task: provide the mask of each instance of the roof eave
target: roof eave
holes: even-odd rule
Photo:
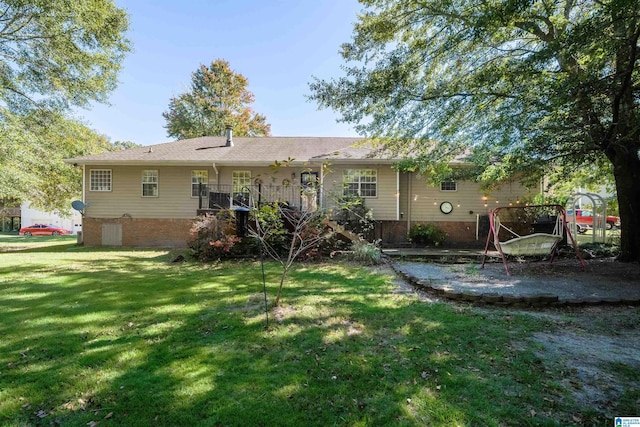
[[[267,161],[263,160],[240,160],[236,161],[208,159],[180,160],[141,160],[137,159],[133,160],[79,159],[64,159],[64,162],[73,165],[98,165],[121,166],[183,166],[206,165],[215,164],[221,166],[269,166],[274,164],[276,160]],[[311,163],[307,161],[292,161],[288,165],[299,167]]]
[[[121,166],[179,166],[202,165],[209,165],[213,163],[218,163],[218,162],[207,160],[128,160],[98,160],[68,159],[64,159],[64,162],[73,165],[98,165]]]
[[[317,163],[330,162],[336,164],[358,163],[369,164],[392,164],[397,162],[401,159],[392,159],[360,158],[314,158],[309,161],[309,163]]]

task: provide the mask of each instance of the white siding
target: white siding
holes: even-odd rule
[[[481,192],[479,184],[469,181],[457,181],[457,191],[441,191],[439,185],[435,187],[427,184],[424,177],[413,174],[411,178],[411,193],[409,197],[411,216],[411,221],[476,221],[476,215],[487,215],[491,209],[500,206],[509,206],[509,202],[515,204],[519,200],[532,192],[518,183],[507,183],[500,188],[485,195]],[[440,204],[445,201],[450,202],[453,206],[453,211],[446,215],[440,211]]]
[[[325,208],[335,205],[337,198],[342,195],[343,172],[347,169],[375,169],[377,173],[377,197],[365,198],[365,205],[372,209],[375,220],[440,221],[475,221],[477,214],[486,215],[493,207],[510,205],[531,192],[518,183],[506,184],[488,194],[486,202],[478,184],[467,181],[457,182],[457,192],[442,192],[439,187],[428,186],[424,178],[412,173],[400,173],[400,194],[397,194],[397,175],[390,165],[332,165],[324,177],[324,193],[323,202]],[[319,172],[319,168],[293,167],[283,167],[275,171],[268,167],[255,168],[239,166],[217,166],[217,172],[211,167],[179,167],[161,166],[152,168],[158,170],[158,197],[142,197],[142,171],[152,167],[148,166],[107,166],[86,166],[85,189],[89,188],[90,169],[112,169],[112,192],[85,192],[85,200],[89,205],[85,213],[92,218],[116,218],[120,217],[143,218],[166,218],[187,219],[196,217],[199,199],[191,196],[191,170],[208,170],[210,184],[231,184],[233,170],[252,170],[252,183],[260,177],[265,185],[282,185],[283,180],[288,180],[290,185],[300,185],[300,174],[305,171]],[[441,213],[439,207],[443,201],[449,201],[453,206],[453,210],[449,215]],[[403,218],[397,218],[397,207],[399,197],[400,211],[404,213]]]
[[[215,175],[212,168],[200,167],[157,167],[158,173],[158,197],[142,197],[142,171],[150,168],[146,166],[113,166],[112,171],[112,179],[113,183],[111,192],[92,192],[87,190],[85,194],[85,201],[89,203],[86,213],[89,217],[100,218],[110,218],[126,216],[133,218],[195,218],[198,207],[198,198],[191,197],[191,170],[209,170],[209,180]],[[85,188],[89,188],[88,183],[90,169],[103,168],[98,166],[87,166],[86,180],[87,180]]]
[[[282,185],[283,180],[288,180],[290,185],[300,185],[300,173],[311,169],[304,167],[283,167],[275,171],[268,167],[259,168],[240,166],[217,166],[217,172],[211,167],[152,167],[158,171],[158,197],[142,197],[142,171],[151,168],[150,166],[117,166],[107,168],[112,170],[112,192],[96,192],[86,191],[85,199],[90,205],[87,209],[87,215],[94,218],[115,218],[125,216],[133,218],[177,218],[181,219],[194,218],[197,213],[199,201],[198,197],[191,197],[191,170],[208,170],[210,184],[231,184],[233,170],[251,170],[252,184],[260,177],[265,185]],[[89,187],[88,182],[91,169],[107,169],[102,166],[87,166],[85,189]]]
[[[377,172],[377,197],[365,197],[365,206],[371,209],[376,220],[395,220],[397,211],[397,188],[396,184],[397,176],[396,171],[392,169],[389,165],[380,165],[370,166],[360,165],[354,166],[332,165],[329,173],[325,175],[324,179],[325,193],[325,198],[330,206],[335,205],[336,199],[342,196],[343,182],[343,175],[345,170],[350,169],[375,169]]]

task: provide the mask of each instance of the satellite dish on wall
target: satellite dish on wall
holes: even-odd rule
[[[84,215],[84,209],[88,207],[90,203],[86,203],[86,204],[79,200],[76,200],[72,202],[71,205],[73,209],[78,211]]]

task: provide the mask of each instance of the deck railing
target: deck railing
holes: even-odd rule
[[[263,184],[249,185],[240,187],[229,184],[206,185],[201,184],[199,193],[199,209],[231,209],[241,207],[252,208],[274,203],[279,203],[287,205],[293,209],[318,209],[322,204],[320,198],[321,190],[317,187],[312,187],[296,185],[269,185]]]

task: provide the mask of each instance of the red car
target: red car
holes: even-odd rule
[[[588,210],[576,209],[576,215],[575,219],[577,227],[579,232],[583,233],[588,229],[592,228],[593,224],[593,213]],[[606,218],[606,229],[612,229],[614,226],[620,228],[620,218],[615,216],[609,216],[609,214]],[[568,219],[571,221],[573,220],[573,212],[571,209],[566,211]]]
[[[57,227],[53,225],[36,224],[28,227],[24,227],[19,230],[19,234],[24,236],[41,235],[49,235],[53,236],[62,235],[67,235],[71,234],[71,231],[66,229]]]

